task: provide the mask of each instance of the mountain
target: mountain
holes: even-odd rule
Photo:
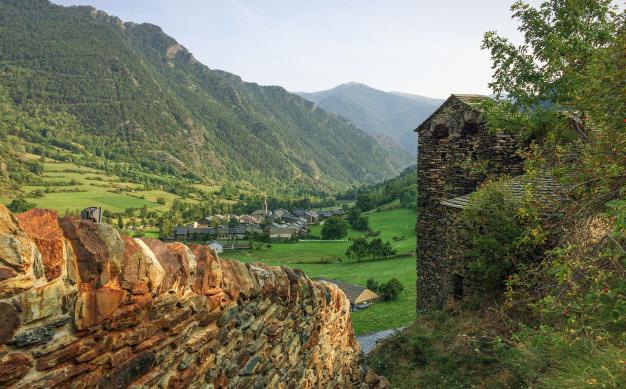
[[[224,71],[210,69],[197,61],[190,52],[155,25],[128,23],[90,7],[61,7],[44,0],[0,0],[0,98],[14,110],[35,119],[41,126],[13,126],[9,114],[3,117],[9,135],[32,142],[78,150],[88,158],[96,157],[129,163],[131,168],[198,179],[243,180],[268,187],[320,189],[344,188],[355,183],[374,182],[393,176],[407,165],[407,158],[396,155],[345,119],[330,114],[298,96],[278,86],[261,86]]]
[[[318,107],[346,118],[353,122],[358,127],[375,136],[383,135],[392,139],[413,155],[416,153],[416,138],[413,130],[434,111],[444,100],[395,92],[384,92],[356,82],[350,82],[328,90],[312,93],[296,92],[302,97],[315,103]]]

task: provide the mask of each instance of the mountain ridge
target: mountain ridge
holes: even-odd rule
[[[0,2],[1,61],[0,90],[13,102],[16,108],[44,121],[55,115],[66,115],[72,126],[57,125],[45,131],[49,135],[82,145],[87,152],[110,160],[127,162],[150,171],[184,175],[201,179],[244,179],[264,185],[328,190],[358,183],[375,182],[392,176],[401,170],[407,162],[381,146],[370,136],[343,119],[317,108],[311,103],[277,86],[266,86],[245,82],[238,76],[222,70],[213,70],[198,62],[186,48],[154,24],[127,22],[88,6],[61,7],[44,0],[6,1]],[[22,137],[37,138],[37,130],[10,133]]]
[[[314,103],[321,108],[350,120],[356,126],[374,136],[384,135],[403,147],[404,150],[414,156],[416,152],[416,143],[415,134],[411,131],[430,115],[444,100],[397,92],[387,92],[376,89],[362,83],[351,81],[327,90],[316,92],[294,92],[302,97]]]

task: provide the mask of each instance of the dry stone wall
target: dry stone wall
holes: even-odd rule
[[[0,387],[31,388],[65,387],[70,388],[248,388],[387,387],[388,383],[365,365],[351,327],[348,302],[344,294],[332,284],[312,281],[301,272],[285,268],[221,260],[207,246],[166,243],[150,238],[135,239],[119,235],[111,226],[70,218],[59,219],[54,211],[36,209],[14,216],[0,204]]]

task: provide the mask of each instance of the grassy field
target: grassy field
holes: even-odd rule
[[[415,260],[412,252],[415,247],[415,210],[397,209],[395,210],[369,213],[371,229],[381,230],[383,239],[392,241],[392,245],[402,256],[386,260],[369,260],[358,262],[345,258],[345,251],[351,242],[324,242],[274,243],[269,247],[224,255],[225,258],[237,259],[246,262],[262,262],[272,265],[283,265],[303,270],[310,278],[324,277],[364,286],[370,277],[380,282],[384,282],[395,276],[404,286],[404,290],[397,301],[389,302],[378,302],[365,310],[352,313],[353,326],[357,335],[400,326],[413,322],[415,318],[415,303],[416,299],[415,288],[416,275],[415,270]],[[350,231],[351,237],[361,233]],[[393,237],[403,237],[404,239],[393,241]]]
[[[103,171],[70,163],[54,161],[49,159],[44,165],[43,183],[39,185],[25,185],[21,188],[26,194],[27,200],[34,203],[40,208],[56,209],[61,214],[68,210],[76,210],[95,205],[101,206],[113,212],[120,212],[128,208],[140,208],[144,206],[151,210],[163,211],[167,210],[175,199],[181,199],[179,196],[159,190],[141,191],[139,183],[123,182],[119,177],[110,175]],[[28,194],[35,191],[45,191],[42,197],[33,197]],[[24,154],[25,159],[35,159],[40,157],[30,154]],[[156,200],[161,197],[166,200],[166,204],[158,204]],[[3,203],[9,202],[9,198],[2,198]],[[192,199],[184,199],[184,201],[195,201]],[[61,182],[65,185],[57,185]]]

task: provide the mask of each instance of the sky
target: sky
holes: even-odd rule
[[[203,0],[52,0],[58,5],[90,5],[126,21],[155,23],[190,51],[201,62],[210,68],[224,70],[241,76],[244,80],[265,85],[279,85],[291,91],[320,91],[351,81],[360,82],[381,90],[403,92],[442,98],[452,93],[490,93],[488,86],[492,73],[489,53],[480,49],[483,32],[494,30],[518,43],[522,39],[509,12],[512,0]]]

